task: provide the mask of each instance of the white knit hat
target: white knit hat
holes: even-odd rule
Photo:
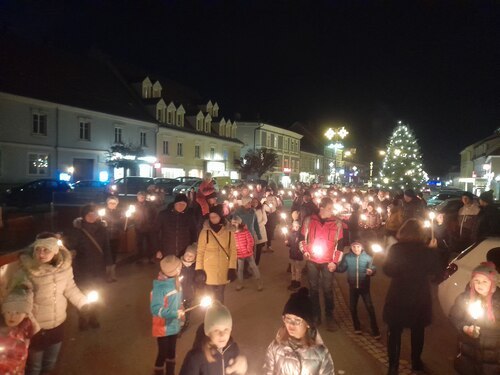
[[[36,239],[32,246],[34,251],[38,247],[43,247],[47,249],[55,254],[59,253],[60,246],[62,245],[62,241],[57,238],[53,237],[47,237],[49,238]]]
[[[2,304],[2,313],[9,312],[15,312],[29,314],[32,312],[33,306],[33,298],[32,294],[30,294],[24,291],[13,291],[6,297]]]
[[[226,306],[222,305],[219,301],[215,300],[211,306],[207,309],[204,320],[204,331],[207,336],[215,326],[219,326],[228,327],[232,330],[232,317],[230,312]]]
[[[161,260],[160,265],[161,270],[163,274],[169,277],[173,277],[177,276],[177,271],[181,268],[182,264],[180,259],[173,255],[168,255]]]

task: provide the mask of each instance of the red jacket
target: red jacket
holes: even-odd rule
[[[238,231],[234,233],[236,242],[237,253],[237,257],[241,259],[242,258],[246,258],[254,255],[253,254],[254,240],[249,230],[246,227],[245,229]]]
[[[304,220],[302,227],[302,234],[305,240],[301,244],[302,251],[305,253],[309,253],[311,261],[320,264],[333,262],[337,264],[340,262],[342,255],[342,251],[337,250],[337,244],[339,240],[343,238],[343,226],[341,221],[334,217],[328,218],[322,223],[318,215],[314,214]]]

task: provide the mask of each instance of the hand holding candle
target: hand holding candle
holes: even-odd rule
[[[469,304],[468,312],[469,312],[474,321],[474,325],[473,323],[472,328],[469,332],[466,332],[473,337],[478,337],[480,333],[479,331],[480,327],[476,326],[476,320],[480,318],[484,315],[484,308],[483,308],[480,300],[476,300],[476,301]]]
[[[184,313],[188,312],[195,309],[195,308],[202,307],[206,308],[211,306],[213,302],[212,298],[209,296],[203,296],[199,304],[196,305],[184,310]]]
[[[103,208],[98,210],[98,214],[100,217],[101,218],[105,216],[106,212],[107,211]]]

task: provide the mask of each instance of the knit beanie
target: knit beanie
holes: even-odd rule
[[[314,324],[312,303],[309,297],[309,291],[306,287],[301,287],[296,293],[292,293],[288,301],[284,306],[283,315],[288,314],[295,315],[303,319],[311,326],[315,325]]]
[[[493,193],[490,191],[485,191],[487,192],[483,192],[480,196],[479,199],[484,201],[491,205],[492,203],[493,205]]]
[[[209,210],[209,213],[215,213],[221,217],[222,220],[224,218],[224,214],[222,205],[213,205],[215,206],[211,206]]]
[[[472,280],[476,274],[481,274],[487,277],[491,282],[491,286],[487,296],[487,316],[490,321],[495,321],[495,318],[492,305],[492,296],[496,289],[496,284],[498,276],[498,272],[496,270],[496,265],[492,262],[483,262],[473,270],[472,273],[470,285],[470,298],[471,300],[475,299],[476,292]]]
[[[231,314],[227,307],[223,305],[216,299],[211,306],[207,308],[205,315],[204,322],[204,333],[208,336],[212,329],[218,326],[228,327],[232,330],[232,319]]]
[[[160,266],[162,273],[168,277],[174,277],[182,265],[182,264],[180,259],[173,255],[168,255],[161,260],[160,265]]]
[[[60,245],[62,245],[61,241],[57,238],[53,237],[50,237],[46,238],[36,239],[34,243],[32,245],[33,251],[35,251],[37,247],[43,247],[47,249],[51,252],[55,254],[59,254]]]
[[[33,296],[25,291],[20,290],[20,291],[15,290],[10,293],[5,299],[2,304],[2,313],[11,312],[15,312],[29,314],[32,312],[33,306]]]
[[[177,194],[174,199],[174,204],[180,202],[182,202],[189,203],[188,196],[187,198],[186,194]]]

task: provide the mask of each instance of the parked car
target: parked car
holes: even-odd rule
[[[461,197],[464,192],[465,191],[455,190],[449,190],[445,191],[441,191],[437,194],[431,197],[427,200],[427,206],[429,207],[433,207],[451,198],[461,198]],[[478,197],[474,195],[474,199]]]
[[[445,315],[447,316],[458,295],[464,291],[470,281],[472,270],[482,262],[489,261],[495,263],[497,270],[500,271],[500,237],[490,237],[478,243],[476,243],[464,250],[454,259],[449,264],[443,276],[443,281],[439,284],[438,291],[438,296],[441,307]]]
[[[23,185],[7,189],[4,196],[4,203],[8,206],[20,207],[20,208],[38,204],[47,204],[53,202],[53,193],[58,192],[67,192],[71,191],[71,187],[68,182],[51,179],[40,179],[25,184]]]
[[[112,183],[108,184],[107,193],[111,195],[124,196],[134,196],[140,191],[146,191],[149,186],[154,184],[154,178],[144,177],[130,176],[132,177],[128,177],[117,179]]]
[[[196,192],[202,181],[200,180],[196,180],[198,181],[189,181],[183,184],[181,184],[173,188],[173,192],[172,193],[173,195],[182,193],[186,194],[191,188],[194,188]]]
[[[158,177],[159,178],[154,178],[154,184],[157,186],[161,187],[164,191],[166,195],[172,195],[172,192],[175,187],[181,184],[181,182],[180,181],[176,179],[172,179],[168,178]]]
[[[191,181],[200,181],[203,179],[196,177],[185,176],[183,177],[178,177],[174,179],[178,180],[181,184],[186,184],[190,182]]]
[[[102,181],[88,180],[79,180],[71,185],[74,192],[95,193],[104,193],[106,190],[108,183],[107,181],[103,182]]]

